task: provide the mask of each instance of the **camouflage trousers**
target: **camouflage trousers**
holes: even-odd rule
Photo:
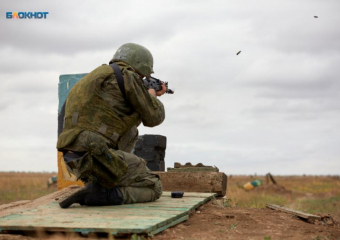
[[[154,201],[160,198],[162,194],[162,184],[160,180],[158,175],[153,173],[146,167],[146,163],[144,159],[137,157],[136,155],[119,150],[117,150],[116,154],[123,159],[124,162],[127,163],[129,167],[127,173],[122,177],[117,186],[121,192],[124,197],[124,204],[146,202]]]
[[[155,201],[161,197],[162,193],[162,184],[161,182],[158,178],[153,186],[141,187],[135,187],[131,186],[125,187],[118,187],[122,194],[124,199],[124,204],[136,203],[149,202]]]
[[[124,204],[155,201],[162,195],[162,185],[158,175],[153,173],[146,167],[146,163],[144,159],[138,157],[132,153],[110,148],[110,141],[99,134],[89,131],[83,131],[78,136],[75,141],[64,149],[64,152],[71,151],[71,152],[82,153],[82,157],[71,160],[66,158],[67,152],[64,157],[68,170],[78,178],[85,182],[93,181],[97,182],[107,188],[117,187],[123,195],[124,200]]]

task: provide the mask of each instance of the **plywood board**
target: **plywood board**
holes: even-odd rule
[[[0,230],[13,230],[34,231],[38,230],[43,231],[79,232],[85,234],[93,232],[102,232],[114,235],[135,234],[147,234],[152,235],[164,230],[169,227],[186,220],[189,216],[189,212],[214,197],[217,194],[203,193],[185,193],[183,198],[170,198],[170,192],[164,192],[161,198],[155,202],[99,207],[88,207],[75,204],[67,209],[61,209],[56,201],[52,200],[43,204],[27,206],[17,211],[14,209],[6,215],[0,218]]]

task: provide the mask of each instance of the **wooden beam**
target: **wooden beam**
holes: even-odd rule
[[[319,216],[310,214],[295,210],[287,208],[282,206],[271,204],[266,204],[266,207],[271,209],[278,210],[279,210],[283,212],[297,216],[306,220],[311,223],[314,223],[316,219],[317,220],[321,221],[321,217]]]
[[[216,193],[220,196],[225,196],[227,188],[227,176],[222,172],[154,172],[159,175],[162,182],[164,191],[176,191],[193,192],[197,192]]]

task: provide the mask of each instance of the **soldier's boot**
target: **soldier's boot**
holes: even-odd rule
[[[84,205],[91,206],[104,206],[115,205],[119,205],[123,204],[124,200],[122,195],[120,191],[117,187],[109,189],[102,186],[103,185],[97,184],[93,184],[92,186],[92,190],[91,194],[87,194],[84,200]]]
[[[108,189],[96,183],[89,183],[84,187],[80,188],[69,196],[59,202],[60,208],[67,208],[75,203],[79,203],[80,205],[97,206],[119,205],[123,204],[124,200],[122,195],[120,191],[117,187]]]
[[[68,196],[61,200],[59,200],[59,204],[61,208],[67,208],[73,204],[76,203],[80,203],[78,204],[84,205],[84,200],[86,196],[92,192],[92,186],[90,185],[85,185],[87,186],[78,189],[69,196]]]

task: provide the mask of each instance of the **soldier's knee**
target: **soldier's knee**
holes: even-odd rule
[[[161,196],[163,191],[162,186],[162,184],[160,180],[156,182],[155,185],[154,192],[155,190],[155,195],[156,199],[155,200],[159,199]]]

